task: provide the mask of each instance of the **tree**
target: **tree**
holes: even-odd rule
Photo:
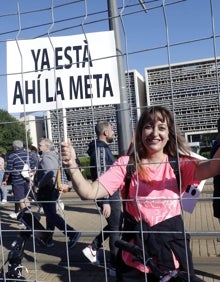
[[[12,149],[12,144],[14,140],[22,140],[25,146],[28,141],[28,144],[32,144],[32,140],[31,140],[29,131],[26,131],[25,126],[22,122],[18,121],[15,117],[11,116],[8,112],[2,109],[0,109],[0,153],[1,155],[5,155],[11,151]],[[28,140],[26,143],[26,139]]]

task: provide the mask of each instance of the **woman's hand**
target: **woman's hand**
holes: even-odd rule
[[[111,212],[111,208],[110,204],[103,204],[103,208],[102,206],[103,211],[102,212],[104,217],[107,218],[110,216]]]
[[[68,140],[65,142],[61,142],[61,152],[62,160],[65,165],[69,167],[78,167],[77,163],[76,162],[76,155],[75,150],[72,145],[70,139],[66,139]]]
[[[70,139],[69,139],[65,142],[61,142],[61,155],[63,164],[67,167],[68,167],[70,178],[73,186],[78,195],[83,199],[94,199],[103,198],[109,195],[106,189],[97,181],[95,181],[91,183],[86,179],[85,179],[80,170],[76,161],[76,154],[74,149],[70,141]]]

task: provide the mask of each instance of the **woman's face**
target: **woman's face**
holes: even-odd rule
[[[148,122],[143,126],[142,133],[142,141],[146,149],[148,154],[160,152],[163,152],[164,147],[166,146],[167,142],[169,139],[169,131],[168,127],[167,122],[166,120],[162,121],[158,119],[157,120]]]

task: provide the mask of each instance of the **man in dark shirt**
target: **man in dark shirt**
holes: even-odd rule
[[[29,180],[23,177],[21,174],[22,171],[25,163],[29,164],[30,169],[33,170],[35,169],[35,162],[31,155],[29,155],[27,151],[23,149],[23,142],[19,140],[15,140],[12,145],[13,147],[13,152],[9,155],[7,159],[7,163],[6,172],[4,178],[3,185],[7,186],[6,185],[10,175],[12,187],[12,193],[13,191],[15,201],[19,203],[19,208],[22,209],[28,206],[29,202],[27,196],[30,190],[31,189]]]
[[[216,217],[220,224],[220,175],[216,175],[218,176],[213,177],[213,184],[214,188],[213,195],[213,209],[214,217]],[[212,159],[214,155],[220,146],[220,118],[217,123],[217,125],[218,133],[215,141],[212,147],[210,156]],[[217,239],[218,242],[220,242],[220,236],[218,236]]]
[[[109,273],[111,276],[115,276],[116,260],[117,249],[115,245],[115,241],[119,239],[122,219],[120,196],[119,191],[116,191],[113,195],[107,198],[97,201],[97,203],[106,219],[108,224],[104,228],[99,234],[93,241],[91,245],[87,246],[83,251],[83,253],[92,263],[97,264],[99,263],[98,258],[98,250],[102,247],[103,243],[103,239],[105,240],[109,237],[110,259],[110,264]],[[91,180],[94,181],[114,163],[115,159],[112,153],[108,144],[112,143],[114,139],[114,132],[111,124],[107,121],[99,121],[96,126],[95,129],[97,137],[97,140],[93,140],[89,145],[88,153],[90,157],[90,164]]]

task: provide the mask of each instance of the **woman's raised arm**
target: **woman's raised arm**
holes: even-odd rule
[[[201,161],[199,162],[195,172],[195,179],[197,180],[201,180],[210,178],[215,176],[216,175],[220,175],[220,148],[219,148],[211,160]]]
[[[102,185],[97,181],[91,182],[85,179],[80,170],[78,167],[76,160],[76,154],[74,149],[69,139],[65,142],[61,142],[61,154],[63,163],[68,167],[71,180],[72,183],[75,190],[82,200],[83,199],[97,199],[102,198],[109,195],[108,194],[108,193],[104,186]]]

